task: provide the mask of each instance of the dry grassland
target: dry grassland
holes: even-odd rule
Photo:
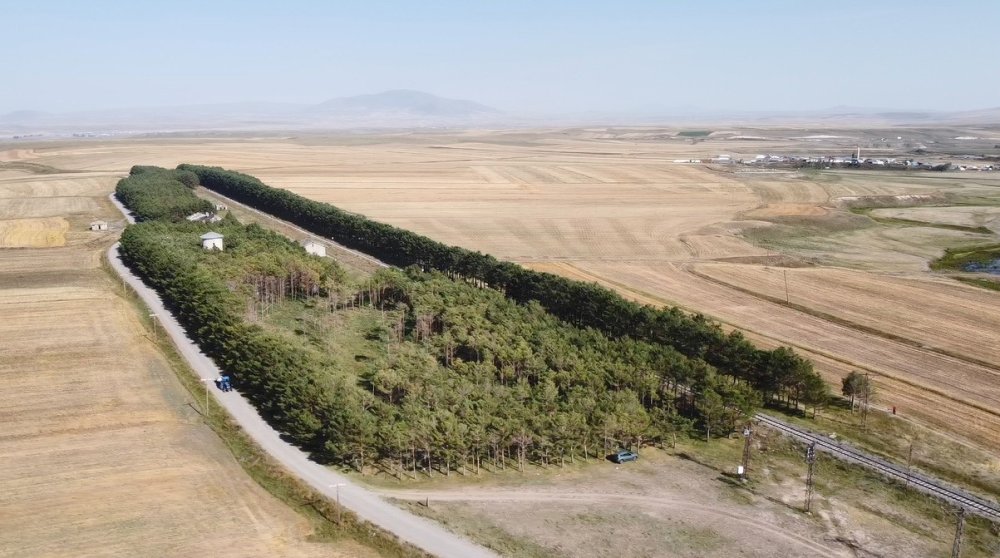
[[[893,218],[948,225],[970,227],[986,227],[996,232],[1000,231],[1000,208],[994,207],[922,207],[920,208],[889,208],[872,210],[872,215],[879,217]]]
[[[22,181],[3,178],[0,188],[0,220],[45,215],[30,222],[58,223],[63,233],[71,224],[77,230],[65,235],[65,247],[0,249],[0,425],[0,556],[366,556],[372,553],[351,542],[331,544],[309,542],[311,524],[254,484],[196,412],[168,364],[150,342],[136,309],[122,296],[121,288],[101,267],[100,257],[113,237],[81,230],[92,217],[117,218],[106,199],[116,177],[24,177]],[[0,235],[9,246],[11,236]]]
[[[589,129],[580,131],[470,132],[321,137],[86,142],[22,149],[14,155],[38,164],[83,171],[124,170],[136,162],[172,166],[183,161],[219,165],[248,172],[274,185],[457,245],[480,250],[534,267],[605,284],[637,299],[657,304],[673,303],[717,318],[768,345],[790,344],[809,355],[834,386],[852,368],[876,373],[884,406],[895,405],[906,415],[994,449],[1000,430],[1000,395],[996,387],[1000,334],[993,318],[998,296],[950,281],[927,279],[927,262],[948,246],[987,239],[989,235],[943,228],[934,224],[992,224],[990,210],[959,219],[952,208],[885,215],[929,222],[923,227],[884,226],[844,209],[865,198],[898,205],[915,196],[982,205],[993,203],[1000,181],[996,174],[893,173],[860,171],[751,172],[746,169],[672,163],[677,159],[729,153],[736,157],[781,152],[847,154],[860,144],[869,156],[897,156],[878,142],[884,132],[838,131],[820,134],[758,130],[715,133],[699,143],[663,139],[662,131]],[[793,307],[776,298],[775,273],[761,265],[813,265],[789,270]],[[910,145],[962,134],[913,131]],[[21,217],[38,216],[39,209],[20,203]]]
[[[742,443],[737,439],[716,442],[717,456],[700,443],[694,453],[708,459],[710,466],[684,458],[690,446],[665,451],[646,449],[639,461],[623,466],[595,463],[504,477],[489,477],[471,482],[428,483],[417,488],[385,489],[388,495],[410,502],[410,510],[437,518],[454,530],[504,546],[521,542],[523,556],[595,557],[613,555],[698,557],[763,557],[936,556],[945,551],[948,541],[933,535],[938,528],[927,518],[849,489],[833,490],[818,496],[813,517],[800,513],[803,483],[801,465],[763,465],[765,458],[758,455],[753,492],[735,487],[713,467],[719,464],[728,469],[738,458]],[[760,439],[763,448],[776,442]],[[414,502],[430,501],[430,508]],[[825,468],[820,474],[831,476]]]
[[[0,248],[54,247],[63,246],[65,242],[65,236],[70,224],[63,217],[51,217],[49,218],[4,220],[0,220]]]

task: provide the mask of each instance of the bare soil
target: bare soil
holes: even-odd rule
[[[545,471],[531,469],[521,478],[487,478],[473,485],[457,481],[450,484],[433,483],[421,488],[384,489],[385,494],[408,503],[408,509],[434,517],[453,529],[510,549],[509,555],[604,556],[611,554],[690,557],[715,556],[932,556],[944,549],[943,542],[885,520],[878,512],[858,506],[855,495],[817,496],[816,516],[802,514],[803,479],[789,476],[786,470],[757,470],[758,478],[767,479],[766,487],[751,492],[710,466],[683,458],[684,452],[670,453],[647,448],[638,462],[620,466],[600,462]],[[738,452],[742,443],[732,439],[722,451],[728,455]],[[925,521],[903,509],[907,521]]]

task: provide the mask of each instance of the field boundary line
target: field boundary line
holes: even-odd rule
[[[862,370],[897,381],[903,384],[938,396],[992,416],[1000,417],[1000,412],[984,407],[977,403],[959,399],[954,396],[894,374],[832,354],[822,350],[808,347],[798,344],[767,334],[712,316],[712,318],[720,323],[741,331],[747,332],[766,339],[810,353]],[[688,307],[676,303],[661,296],[646,292],[641,290],[581,269],[569,262],[562,262],[573,268],[574,272],[591,279],[599,284],[611,285],[621,292],[630,293],[634,297],[640,297],[659,301],[665,305],[673,305],[689,313],[699,313]],[[729,287],[723,283],[721,286]]]
[[[946,349],[926,345],[917,341],[872,327],[861,324],[795,303],[787,302],[780,298],[754,291],[748,288],[732,284],[720,279],[712,277],[691,268],[686,268],[684,271],[710,282],[782,306],[852,329],[923,350],[989,369],[993,375],[1000,376],[1000,366],[981,360],[956,354]]]

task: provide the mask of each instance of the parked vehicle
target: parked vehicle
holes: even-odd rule
[[[218,377],[215,381],[217,388],[224,392],[232,391],[231,379],[228,375],[224,375]]]
[[[621,464],[626,462],[635,461],[639,458],[638,454],[630,451],[623,450],[609,456],[609,458],[612,462]]]

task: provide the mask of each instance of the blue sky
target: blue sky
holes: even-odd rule
[[[840,106],[957,110],[1000,106],[1000,3],[995,0],[911,1],[651,1],[387,1],[225,0],[37,1],[5,2],[0,19],[5,49],[0,59],[0,113],[24,109],[58,112],[107,108],[255,101],[314,103],[333,97],[400,88],[423,90],[444,96],[471,99],[509,111],[534,113],[662,111],[682,106],[718,110],[797,110]]]

